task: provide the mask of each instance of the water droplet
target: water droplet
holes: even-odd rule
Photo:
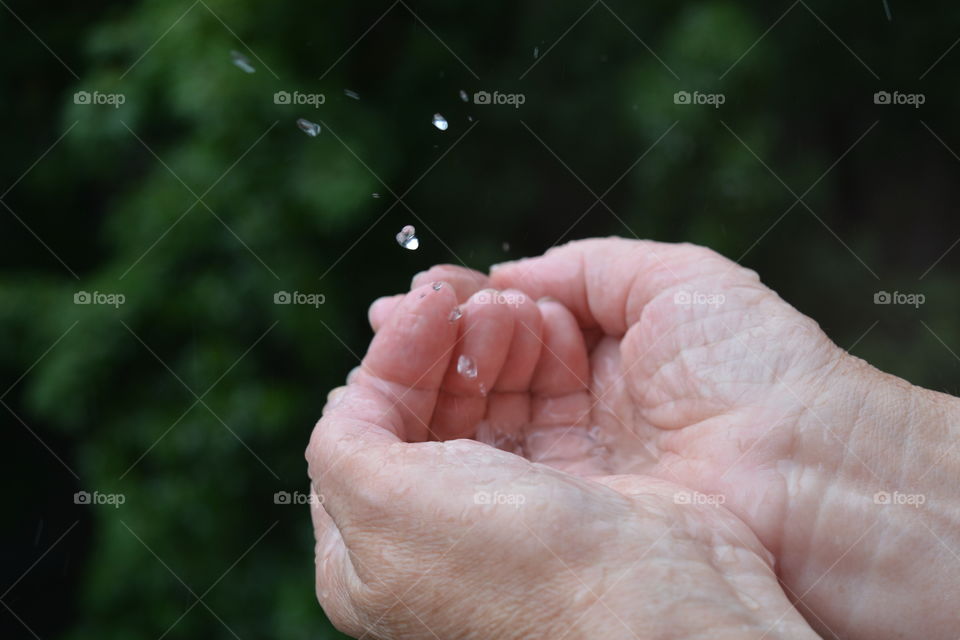
[[[472,358],[462,354],[458,359],[457,364],[457,372],[466,379],[475,379],[477,376],[477,368],[476,364]]]
[[[505,253],[510,251],[510,246],[509,242],[503,242],[502,245],[502,249]]]
[[[539,55],[539,47],[534,46],[533,55],[534,59],[537,59]]]
[[[432,119],[432,123],[438,130],[442,131],[446,131],[449,125],[447,120],[439,113],[435,113]]]
[[[433,282],[431,286],[434,291],[439,291],[442,287],[442,282],[436,281],[438,282]]]
[[[358,93],[350,89],[344,89],[344,94],[348,97],[355,100],[359,100],[360,98]]]
[[[467,117],[469,122],[473,122],[474,120],[475,119],[471,116],[469,116]]]
[[[250,74],[255,73],[255,69],[249,59],[238,51],[232,50],[230,53],[231,59],[234,65],[246,73]]]
[[[296,121],[297,126],[305,133],[311,137],[315,137],[320,134],[321,129],[320,125],[305,119],[301,118]]]
[[[466,91],[461,89],[459,92],[459,96],[462,101],[465,102],[469,102],[469,97]]]
[[[419,246],[419,241],[415,234],[415,228],[411,225],[405,225],[396,236],[396,239],[399,245],[404,248],[410,250],[416,250]]]
[[[448,319],[450,323],[454,322],[462,317],[462,310],[458,307],[454,307],[450,313]]]
[[[372,196],[374,199],[378,199],[382,197],[381,196],[379,193],[373,193]]]
[[[481,382],[479,385],[479,390],[481,395],[485,397],[489,394],[484,383]]]

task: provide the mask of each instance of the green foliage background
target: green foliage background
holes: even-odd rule
[[[960,8],[949,2],[893,3],[889,22],[880,3],[699,1],[495,2],[260,3],[247,0],[150,0],[57,4],[9,1],[0,11],[3,152],[0,157],[0,232],[0,359],[8,497],[2,545],[5,637],[29,637],[12,612],[43,638],[229,637],[318,638],[336,637],[313,598],[311,531],[306,507],[274,505],[273,493],[306,488],[302,451],[327,390],[340,383],[370,338],[365,312],[372,298],[405,289],[414,273],[440,261],[485,269],[493,262],[537,253],[568,239],[613,234],[706,244],[747,265],[852,352],[917,384],[957,392],[959,249],[925,272],[960,236],[957,217],[960,126],[955,116]],[[460,89],[524,93],[523,107],[467,105],[457,98]],[[919,309],[873,305],[879,290],[923,293],[928,301]],[[273,305],[276,290],[323,293],[321,308]],[[924,93],[923,107],[874,105],[877,90]],[[123,507],[73,505],[77,490],[125,494]],[[74,305],[79,290],[123,293],[121,308]],[[674,104],[679,90],[724,93],[722,108]],[[121,108],[73,104],[80,90],[125,94]],[[321,108],[274,104],[276,91],[325,94]],[[421,250],[404,252],[392,238],[408,222],[419,227]],[[230,50],[245,52],[258,70],[249,76],[230,64]],[[323,123],[321,136],[308,139],[293,123],[300,116]],[[429,125],[434,111],[451,121],[444,134]]]

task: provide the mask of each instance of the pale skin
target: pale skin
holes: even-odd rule
[[[314,492],[324,501],[312,509],[317,540],[317,594],[335,625],[353,636],[373,638],[782,638],[956,638],[960,616],[960,445],[960,400],[916,387],[874,369],[833,344],[816,324],[783,301],[751,272],[702,247],[603,238],[571,243],[535,258],[498,266],[488,275],[443,264],[415,277],[411,293],[380,299],[369,310],[376,335],[361,366],[330,396],[307,452]],[[478,441],[477,425],[504,436],[509,453]],[[476,379],[457,374],[461,354],[475,360]],[[878,491],[894,496],[885,505]]]

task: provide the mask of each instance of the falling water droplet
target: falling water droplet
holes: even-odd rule
[[[533,55],[534,59],[537,59],[539,56],[539,47],[535,46],[533,51]]]
[[[355,100],[359,100],[360,98],[358,93],[350,89],[344,89],[344,94],[348,97]]]
[[[468,120],[469,122],[473,122],[474,120],[475,119],[471,116],[468,116]]]
[[[451,323],[456,321],[462,317],[462,310],[458,307],[454,307],[450,313],[448,319]]]
[[[381,195],[378,193],[373,193],[372,196],[373,198],[377,199],[381,198]]]
[[[419,246],[419,241],[415,234],[415,228],[411,225],[405,225],[396,236],[396,239],[399,245],[404,248],[410,250],[416,250]]]
[[[433,114],[432,123],[438,130],[442,131],[446,131],[449,125],[447,121],[440,113]]]
[[[477,368],[476,364],[472,358],[462,354],[458,359],[457,364],[457,372],[466,379],[475,379],[477,376]]]
[[[469,102],[469,97],[466,91],[462,89],[459,92],[459,96],[462,101],[465,102]]]
[[[231,59],[234,65],[246,73],[250,74],[255,73],[255,69],[252,65],[249,59],[238,51],[232,50],[230,53]]]
[[[503,242],[502,245],[502,249],[505,253],[510,251],[510,246],[509,242]]]
[[[320,134],[321,129],[320,125],[305,119],[301,118],[296,121],[298,128],[311,137],[315,137]]]

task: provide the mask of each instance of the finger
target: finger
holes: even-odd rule
[[[542,351],[542,319],[538,305],[528,296],[516,290],[504,290],[501,296],[512,305],[514,326],[508,354],[487,403],[486,417],[477,426],[476,438],[484,443],[516,453],[521,453],[520,438],[524,429],[531,421],[531,406],[530,385]]]
[[[538,306],[534,300],[519,290],[509,289],[501,292],[501,298],[511,307],[514,325],[508,355],[494,387],[495,392],[520,392],[527,393],[540,356],[543,343],[542,336],[542,317]]]
[[[404,293],[391,296],[386,296],[376,299],[371,305],[368,311],[368,320],[374,332],[378,332],[393,314],[405,297]]]
[[[530,386],[533,395],[548,398],[562,398],[571,394],[584,393],[589,388],[590,372],[587,350],[582,333],[572,313],[564,306],[556,301],[543,299],[537,302],[543,321],[542,326],[542,349]]]
[[[434,417],[434,434],[440,441],[473,436],[477,423],[484,417],[489,391],[494,387],[507,358],[514,329],[514,308],[502,302],[494,290],[482,290],[460,306],[462,316],[458,322],[460,329],[457,343],[445,374]]]
[[[403,440],[420,442],[426,438],[438,391],[452,354],[457,332],[457,324],[450,321],[450,312],[456,305],[455,294],[450,286],[438,282],[439,286],[426,285],[415,289],[405,296],[394,313],[374,338],[355,378],[356,383],[376,389],[392,402],[403,417]]]
[[[478,271],[455,265],[442,264],[436,265],[425,271],[416,274],[412,279],[411,288],[416,288],[437,281],[447,282],[453,287],[459,303],[464,302],[479,290],[490,287],[488,275]]]
[[[491,283],[498,288],[518,287],[535,298],[548,296],[556,299],[572,311],[583,328],[601,327],[608,335],[622,336],[639,318],[644,306],[656,296],[680,285],[700,279],[728,279],[733,273],[748,274],[756,281],[756,275],[706,248],[685,244],[671,244],[616,238],[607,238],[573,242],[551,250],[543,256],[495,265],[491,272]]]
[[[531,421],[525,430],[524,439],[527,452],[532,460],[560,466],[589,458],[596,443],[589,433],[592,397],[589,392],[590,371],[588,355],[582,332],[571,312],[558,302],[551,300],[539,300],[538,304],[543,320],[542,338],[543,342],[541,354],[531,382]]]

